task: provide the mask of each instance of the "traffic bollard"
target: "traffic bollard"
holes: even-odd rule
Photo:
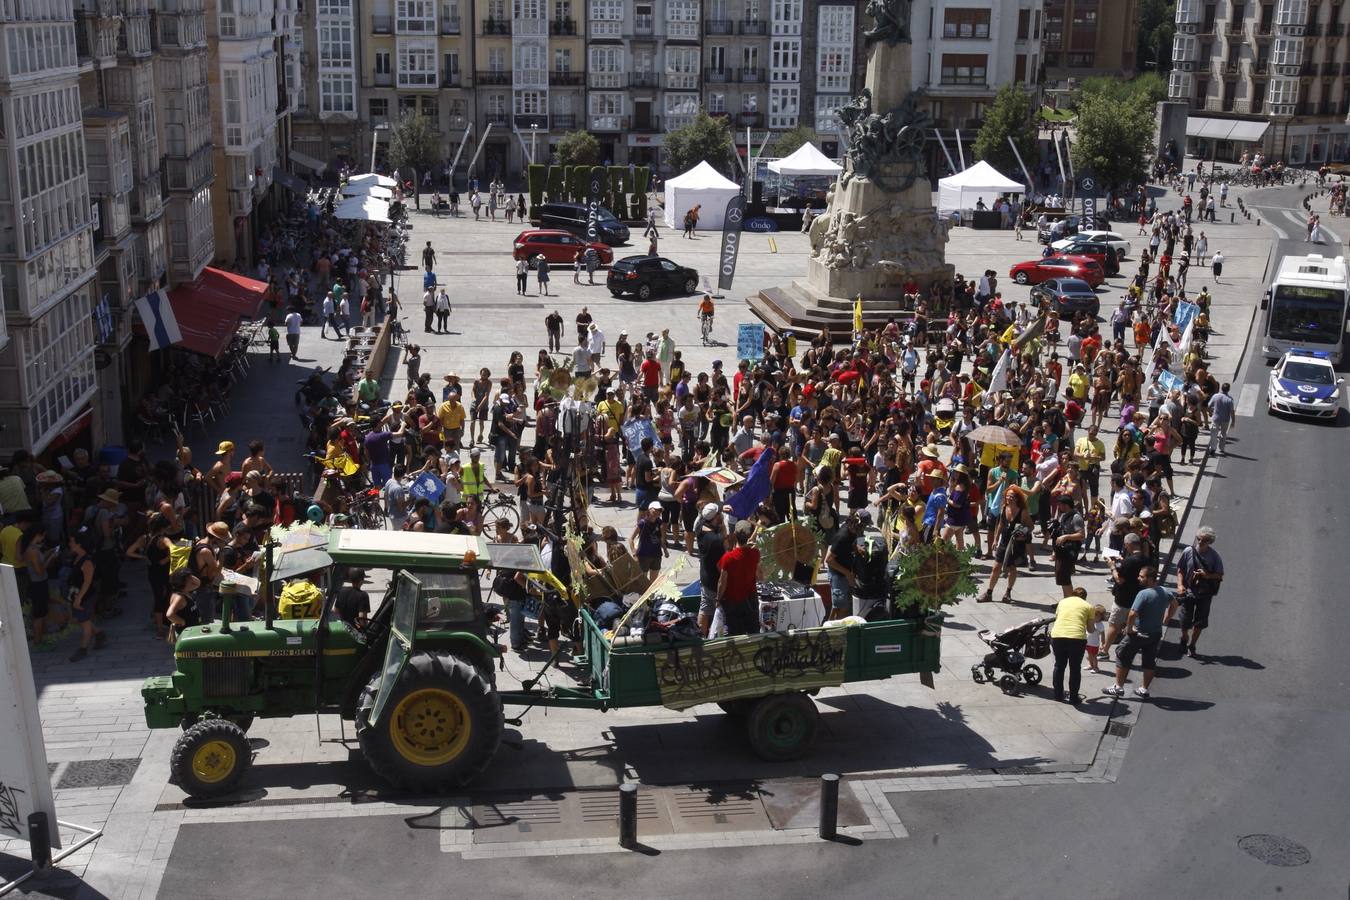
[[[626,849],[635,849],[637,845],[637,786],[633,784],[624,784],[619,787],[619,845]]]
[[[823,774],[820,780],[821,793],[820,798],[819,821],[818,835],[822,840],[833,840],[837,835],[838,806],[840,778],[837,774]]]
[[[1235,213],[1230,213],[1230,224],[1231,224],[1235,223]]]
[[[45,812],[38,811],[28,815],[27,822],[32,866],[35,871],[41,871],[50,868],[52,864],[51,844],[48,818]]]

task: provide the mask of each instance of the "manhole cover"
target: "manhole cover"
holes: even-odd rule
[[[1300,866],[1309,863],[1311,856],[1309,850],[1301,844],[1284,837],[1268,834],[1252,834],[1240,838],[1238,842],[1240,848],[1249,855],[1266,864],[1284,867]]]
[[[56,784],[56,789],[111,787],[129,784],[140,763],[138,758],[76,761],[69,763]]]

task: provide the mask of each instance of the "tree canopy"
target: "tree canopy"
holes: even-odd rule
[[[985,161],[1013,179],[1021,176],[1021,168],[1008,140],[1010,136],[1024,160],[1035,161],[1038,157],[1037,111],[1028,93],[1015,84],[1006,84],[999,91],[993,102],[987,109],[986,114],[973,146],[974,157]]]
[[[729,125],[722,119],[713,117],[701,110],[689,124],[666,135],[665,145],[671,167],[677,173],[683,173],[705,160],[714,168],[726,175],[731,174],[734,145]]]
[[[1142,180],[1153,157],[1154,107],[1144,94],[1121,102],[1102,93],[1085,92],[1079,103],[1076,133],[1072,146],[1072,157],[1075,169],[1080,173],[1092,172],[1106,189],[1113,190],[1133,181]]]
[[[1136,64],[1139,69],[1165,73],[1171,71],[1176,0],[1142,0],[1140,7],[1140,22],[1136,55]]]
[[[405,173],[410,169],[419,175],[431,169],[441,158],[440,139],[429,119],[419,114],[405,115],[390,131],[389,158],[392,165]]]
[[[1167,81],[1165,77],[1155,72],[1147,72],[1127,81],[1109,76],[1093,76],[1084,80],[1079,90],[1078,97],[1079,103],[1086,96],[1100,96],[1117,103],[1126,103],[1137,98],[1148,104],[1153,105],[1166,99],[1167,95]]]
[[[799,125],[794,128],[779,135],[772,144],[768,152],[768,157],[782,158],[788,156],[806,144],[812,142],[816,137],[814,129],[804,125]]]
[[[558,141],[556,147],[557,163],[564,166],[577,165],[595,165],[599,163],[601,150],[598,140],[590,132],[578,130],[566,133]]]

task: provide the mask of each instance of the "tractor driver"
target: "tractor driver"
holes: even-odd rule
[[[278,617],[284,619],[299,619],[318,618],[323,607],[323,592],[315,582],[319,573],[313,573],[287,582],[278,599]]]
[[[370,596],[362,587],[366,580],[366,572],[360,569],[353,569],[348,576],[351,586],[344,586],[339,590],[335,599],[333,611],[348,625],[363,632],[367,624],[370,607]]]

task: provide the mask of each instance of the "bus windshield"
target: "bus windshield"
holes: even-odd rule
[[[1343,292],[1336,289],[1278,285],[1273,294],[1268,333],[1272,339],[1331,345],[1339,344],[1345,325],[1345,301]]]

